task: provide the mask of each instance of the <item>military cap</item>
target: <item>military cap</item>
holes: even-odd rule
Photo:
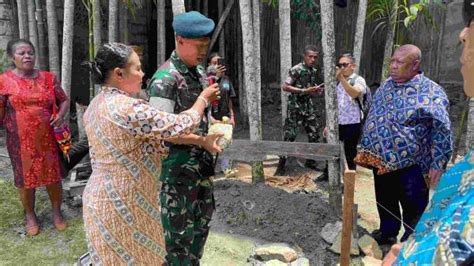
[[[176,35],[181,36],[185,38],[196,38],[205,37],[210,35],[214,29],[215,25],[214,21],[208,18],[200,13],[196,11],[192,11],[190,12],[182,13],[174,17],[172,25]]]

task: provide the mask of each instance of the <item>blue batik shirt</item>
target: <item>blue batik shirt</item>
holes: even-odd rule
[[[474,149],[471,149],[462,161],[453,166],[449,171],[443,174],[435,192],[427,208],[417,224],[414,232],[403,245],[395,265],[458,265],[469,257],[474,255]]]
[[[421,169],[426,178],[430,169],[444,171],[452,152],[451,124],[448,113],[449,102],[445,91],[437,84],[420,73],[410,80],[399,85],[391,78],[386,80],[373,96],[372,104],[363,128],[362,136],[355,162],[360,165],[378,169],[378,174],[383,174],[408,167],[417,164]]]

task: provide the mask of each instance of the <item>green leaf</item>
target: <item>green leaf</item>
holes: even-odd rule
[[[409,28],[411,23],[411,18],[410,17],[406,17],[404,20],[404,24],[406,28]]]
[[[412,5],[410,7],[410,15],[417,17],[418,11],[419,11],[419,7],[416,6],[416,4]]]

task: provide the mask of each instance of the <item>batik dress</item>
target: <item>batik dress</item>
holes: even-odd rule
[[[5,108],[5,116],[3,122],[7,135],[7,147],[14,173],[15,187],[31,189],[60,182],[63,174],[58,151],[58,145],[53,134],[53,127],[49,124],[52,113],[53,97],[53,90],[58,105],[68,98],[51,72],[37,71],[32,78],[21,78],[12,71],[8,71],[0,76],[0,108]],[[53,85],[54,89],[49,86],[51,78],[54,80]]]
[[[441,179],[431,200],[424,213],[418,223],[413,234],[410,237],[403,245],[395,265],[458,265],[474,254],[474,149],[471,149],[462,161],[453,166],[449,171],[442,175]]]
[[[92,100],[84,116],[84,122],[90,146],[90,153],[93,171],[83,194],[83,209],[86,234],[89,250],[94,264],[115,265],[135,264],[142,265],[160,265],[164,260],[166,254],[160,216],[159,190],[162,185],[157,178],[161,170],[161,158],[168,153],[163,140],[165,138],[190,133],[198,126],[201,119],[197,112],[187,111],[177,115],[158,111],[142,100],[135,99],[115,88],[106,88]]]

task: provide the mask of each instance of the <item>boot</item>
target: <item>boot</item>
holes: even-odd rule
[[[285,170],[286,158],[284,157],[280,157],[279,161],[278,166],[274,174],[274,176],[281,176],[285,175]]]

